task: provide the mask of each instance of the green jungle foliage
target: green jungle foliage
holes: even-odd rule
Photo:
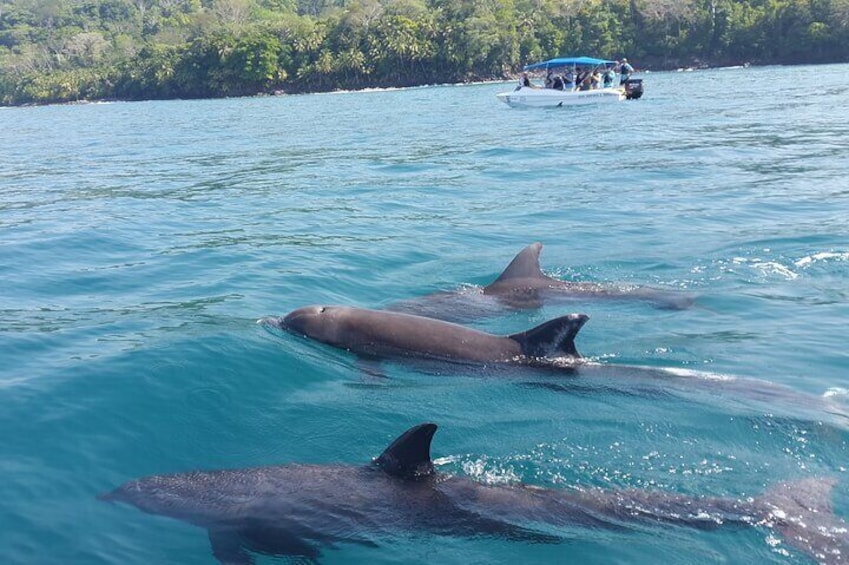
[[[640,69],[688,66],[849,61],[849,0],[179,0],[0,0],[0,105],[100,99],[148,99],[235,96],[277,91],[300,92],[469,81],[510,76],[527,63],[555,56],[586,55],[607,58],[629,57]]]

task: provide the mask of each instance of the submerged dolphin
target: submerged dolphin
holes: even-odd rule
[[[672,524],[708,530],[727,525],[764,527],[780,533],[788,544],[824,563],[844,563],[849,553],[848,524],[833,513],[829,499],[834,479],[809,479],[773,486],[761,497],[742,500],[686,496],[675,493],[637,490],[558,490],[525,485],[490,485],[435,472],[429,450],[437,425],[427,422],[411,428],[395,440],[376,460],[366,466],[297,464],[152,476],[133,480],[98,498],[131,504],[148,513],[168,516],[208,529],[213,554],[222,564],[250,564],[252,551],[281,556],[319,557],[321,546],[349,543],[377,546],[379,541],[406,532],[453,536],[484,536],[555,544],[561,537],[534,529],[534,525],[569,526],[627,530],[629,525]]]
[[[483,288],[469,288],[462,291],[437,293],[423,298],[405,301],[390,305],[387,309],[453,321],[466,321],[494,314],[505,306],[512,309],[531,309],[541,307],[544,303],[559,300],[572,300],[588,298],[603,298],[646,301],[665,309],[687,309],[694,303],[693,295],[677,291],[638,286],[626,286],[585,282],[571,282],[553,278],[544,274],[540,268],[539,257],[543,245],[537,241],[520,251],[496,280]]]
[[[554,358],[568,358],[576,360],[581,359],[573,340],[589,317],[583,314],[571,314],[551,320],[527,331],[507,336],[493,335],[446,321],[403,313],[339,306],[314,305],[300,308],[283,317],[263,317],[259,322],[311,338],[324,343],[363,355],[386,357],[417,358],[455,362],[531,364]]]

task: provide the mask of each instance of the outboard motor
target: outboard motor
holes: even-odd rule
[[[635,100],[641,98],[644,92],[642,83],[642,79],[635,79],[629,78],[623,83],[625,95],[626,99],[631,100]]]

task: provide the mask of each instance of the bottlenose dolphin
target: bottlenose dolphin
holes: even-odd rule
[[[172,517],[207,529],[214,556],[223,564],[251,564],[251,551],[280,556],[303,556],[316,560],[322,546],[349,543],[377,546],[378,542],[406,532],[451,536],[484,536],[540,543],[558,543],[560,536],[534,529],[534,525],[591,527],[598,529],[627,530],[629,526],[669,524],[711,530],[727,525],[762,527],[780,533],[788,544],[824,563],[844,563],[849,553],[848,524],[833,513],[829,498],[835,479],[808,479],[775,485],[758,498],[737,499],[687,496],[670,492],[590,489],[559,490],[523,484],[485,484],[436,472],[430,454],[431,440],[438,426],[428,422],[408,429],[370,464],[362,466],[294,464],[230,470],[205,471],[153,476],[130,481],[98,498],[131,504],[145,512]]]
[[[283,317],[267,317],[257,321],[343,349],[369,356],[431,359],[452,362],[532,364],[556,358],[581,359],[573,340],[589,317],[583,314],[571,314],[551,320],[527,331],[507,336],[494,335],[442,320],[401,313],[341,306],[314,305],[300,308]]]
[[[816,418],[828,417],[844,428],[849,422],[849,412],[831,399],[810,395],[767,381],[670,368],[609,364],[582,358],[575,344],[575,337],[589,318],[584,314],[571,314],[553,319],[527,331],[505,336],[490,334],[450,322],[403,313],[350,307],[313,305],[297,309],[283,317],[264,317],[260,323],[358,354],[360,361],[397,360],[415,365],[419,370],[443,373],[453,365],[463,365],[463,371],[516,372],[519,378],[529,377],[523,368],[534,368],[536,381],[527,385],[579,393],[581,389],[644,395],[651,398],[662,393],[697,400],[706,394],[708,399],[717,391],[723,391],[738,400],[745,398],[769,409],[789,408],[794,415],[806,410],[813,411]],[[549,376],[561,376],[565,373],[580,378],[550,380]],[[367,372],[382,375],[382,370],[366,366]]]
[[[547,302],[602,298],[645,301],[664,309],[687,309],[694,303],[694,295],[684,292],[640,286],[563,281],[545,275],[540,268],[539,258],[543,245],[538,242],[528,246],[518,253],[497,279],[485,287],[468,287],[456,292],[440,292],[421,298],[394,303],[387,309],[458,322],[494,315],[506,307],[512,309],[536,309]]]

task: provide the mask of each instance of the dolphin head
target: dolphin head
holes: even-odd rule
[[[197,523],[201,523],[221,509],[222,497],[212,494],[227,486],[221,479],[226,475],[220,473],[192,472],[194,473],[151,476],[129,481],[112,491],[99,495],[98,499],[109,502],[120,502],[133,505],[147,513],[169,516]]]
[[[343,330],[346,314],[349,309],[341,306],[310,305],[297,309],[282,317],[263,318],[260,322],[282,329],[297,335],[306,336],[321,342],[337,346],[345,347]]]

